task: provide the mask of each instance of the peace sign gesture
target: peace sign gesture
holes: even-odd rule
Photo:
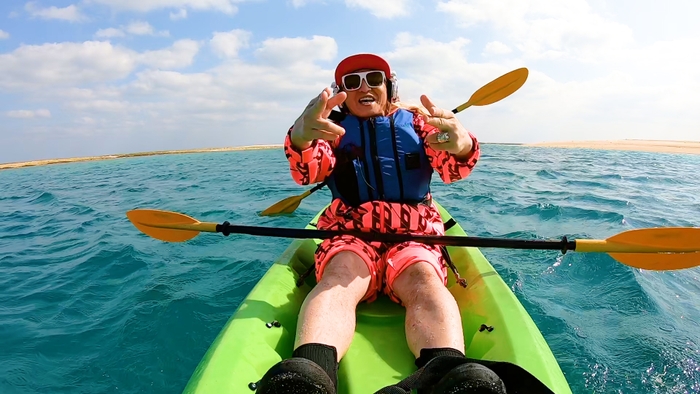
[[[429,134],[426,139],[430,146],[436,150],[442,150],[460,156],[466,155],[472,148],[472,140],[467,131],[452,112],[435,106],[427,96],[421,95],[421,102],[431,115],[429,116],[424,116],[424,121],[440,130],[436,133]]]
[[[333,141],[344,134],[345,130],[328,119],[328,117],[335,106],[343,103],[347,97],[347,93],[341,92],[331,98],[331,88],[325,88],[318,96],[311,100],[301,115],[294,124],[291,134],[292,144],[302,150],[308,148],[313,140],[320,139],[329,141]]]

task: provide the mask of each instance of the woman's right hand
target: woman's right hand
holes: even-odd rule
[[[315,139],[321,139],[329,141],[334,141],[345,133],[344,129],[327,118],[334,107],[343,103],[347,97],[347,93],[341,92],[331,98],[331,88],[327,88],[322,91],[320,95],[311,100],[300,117],[296,120],[291,133],[291,141],[294,146],[301,150],[307,149]]]

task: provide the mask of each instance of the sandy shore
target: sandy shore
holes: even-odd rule
[[[615,150],[638,151],[666,153],[700,154],[700,141],[675,141],[653,140],[605,140],[601,141],[573,141],[551,142],[525,144],[522,146],[550,147],[563,148],[579,148],[592,149]]]
[[[550,142],[520,144],[516,143],[512,144],[504,143],[504,145],[514,145],[538,147],[573,148],[638,151],[670,153],[700,154],[700,141],[675,141],[653,140],[605,140],[603,141],[572,141]],[[199,149],[142,152],[122,154],[69,158],[50,159],[0,164],[0,170],[26,167],[78,162],[116,159],[133,157],[159,155],[234,151],[268,149],[282,149],[282,145],[278,144],[274,145],[257,145],[234,147]]]
[[[36,166],[88,161],[107,160],[134,157],[170,154],[204,153],[209,152],[239,151],[246,150],[271,149],[281,149],[283,145],[252,145],[250,146],[215,148],[184,150],[158,151],[130,153],[128,154],[119,154],[96,156],[39,160],[23,162],[19,162],[0,164],[0,170]]]

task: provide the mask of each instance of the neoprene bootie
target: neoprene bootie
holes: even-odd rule
[[[506,394],[506,389],[504,383],[494,371],[480,364],[474,363],[464,363],[453,368],[435,385],[430,394]]]
[[[305,358],[297,357],[293,357],[279,362],[269,369],[268,371],[258,383],[256,391],[257,394],[335,394],[336,392],[334,383],[325,371],[318,364]]]

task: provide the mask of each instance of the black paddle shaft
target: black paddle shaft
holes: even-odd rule
[[[494,248],[560,250],[564,253],[569,250],[576,250],[576,241],[569,241],[565,236],[560,240],[525,240],[502,238],[489,238],[462,236],[421,235],[354,231],[322,230],[286,228],[239,225],[232,225],[228,222],[216,225],[216,231],[226,236],[230,234],[242,234],[288,238],[315,239],[326,239],[344,235],[351,235],[363,240],[373,242],[399,243],[409,241],[413,241],[421,243],[454,246]]]

